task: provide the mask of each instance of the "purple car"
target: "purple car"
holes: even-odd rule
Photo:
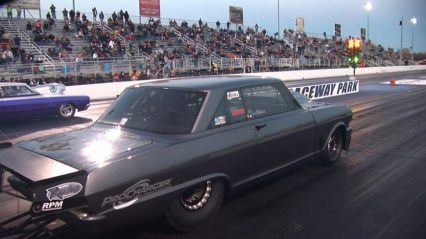
[[[90,104],[90,98],[86,96],[49,95],[43,95],[32,89],[25,83],[0,83],[0,121],[10,121],[31,119],[44,118],[57,115],[61,118],[66,119],[72,118],[77,110],[80,111],[86,110]]]

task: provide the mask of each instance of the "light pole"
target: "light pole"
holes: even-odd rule
[[[403,16],[402,16],[400,21],[401,33],[400,40],[401,38],[400,43],[400,58],[399,56],[400,65],[402,65],[402,59],[403,43],[403,21],[404,23],[403,18]]]
[[[280,0],[277,0],[278,8],[277,6],[278,12],[277,22],[278,24],[278,32],[277,30],[278,35],[278,39],[280,39],[280,34],[281,36],[280,31]]]
[[[372,4],[369,0],[364,6],[364,8],[367,12],[367,38],[366,38],[368,42],[369,38],[369,16],[370,12],[372,9]]]
[[[414,61],[414,28],[417,23],[417,19],[414,17],[410,19],[411,23],[413,24],[412,29],[412,42],[411,47],[412,55],[412,59],[410,60]]]

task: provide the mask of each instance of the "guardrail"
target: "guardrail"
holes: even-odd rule
[[[138,81],[133,81],[115,82],[95,84],[72,86],[67,86],[64,94],[71,95],[81,94],[90,96],[91,100],[112,99],[121,93],[127,86],[154,81],[152,80],[142,80]],[[313,79],[320,78],[349,76],[353,73],[351,68],[347,68],[343,69],[327,69],[321,70],[299,71],[271,72],[267,72],[247,74],[245,75],[257,75],[278,78],[286,82],[287,81],[307,79]],[[402,66],[386,67],[364,68],[359,69],[357,75],[369,74],[376,74],[393,72],[397,72],[419,70],[426,70],[426,66],[422,65],[418,65],[416,66]]]

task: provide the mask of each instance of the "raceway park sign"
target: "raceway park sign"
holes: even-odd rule
[[[355,93],[359,92],[359,80],[349,80],[351,81],[337,82],[306,86],[291,87],[290,89],[301,93],[310,99],[318,99],[330,97]]]

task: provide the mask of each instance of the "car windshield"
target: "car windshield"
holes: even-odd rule
[[[112,104],[98,120],[97,123],[119,125],[123,127],[164,134],[185,134],[190,133],[197,118],[205,98],[206,92],[193,91],[176,89],[148,87],[132,87],[125,90],[121,96]]]
[[[1,93],[2,97],[6,98],[11,97],[15,97],[30,96],[39,95],[39,93],[38,93],[27,86],[25,85],[4,85],[2,86],[1,87]]]

